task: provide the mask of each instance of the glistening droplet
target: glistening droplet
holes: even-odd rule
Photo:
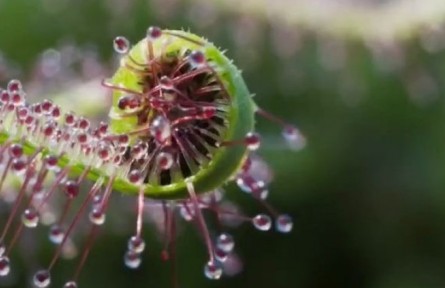
[[[64,230],[58,225],[52,225],[49,232],[49,238],[51,242],[55,244],[59,244],[63,241],[64,235]]]
[[[3,277],[8,275],[10,271],[10,263],[9,258],[4,256],[5,257],[0,257],[0,276]]]
[[[139,254],[143,252],[145,248],[145,244],[144,240],[141,237],[137,236],[133,236],[129,239],[128,244],[128,249],[132,252]]]
[[[209,261],[205,266],[204,269],[204,273],[207,278],[213,280],[219,280],[222,275],[222,268],[217,264]]]
[[[66,282],[63,287],[64,288],[76,288],[78,287],[76,282],[74,281],[68,281],[70,282]]]
[[[129,51],[130,45],[130,43],[127,38],[126,38],[122,36],[119,36],[115,38],[113,42],[113,47],[116,52],[120,54],[125,54]]]
[[[124,256],[124,262],[127,267],[132,269],[136,269],[140,266],[141,262],[140,254],[132,252],[133,251],[127,251],[125,255]]]
[[[222,233],[224,234],[220,234],[217,239],[216,244],[218,248],[228,253],[232,251],[234,249],[235,243],[233,238],[230,234],[226,233]]]
[[[271,217],[265,214],[259,214],[253,218],[252,221],[252,222],[255,227],[256,228],[261,231],[266,231],[270,230],[272,223]]]
[[[22,215],[22,221],[25,226],[29,228],[35,228],[38,224],[39,220],[39,216],[37,211],[33,208],[29,208],[24,211]]]
[[[49,271],[45,270],[41,270],[36,273],[35,274],[33,278],[33,283],[36,287],[40,288],[44,288],[49,286],[50,282],[50,276]]]
[[[280,215],[279,215],[276,220],[275,223],[276,230],[283,233],[290,233],[293,227],[293,222],[292,218],[288,215],[284,214]]]
[[[90,212],[89,216],[90,222],[96,225],[102,225],[105,221],[106,217],[104,213],[100,209],[94,209]]]

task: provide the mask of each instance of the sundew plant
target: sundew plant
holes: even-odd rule
[[[82,287],[81,272],[98,239],[100,227],[107,224],[107,215],[120,212],[109,209],[110,198],[119,193],[134,199],[133,233],[129,236],[123,263],[130,269],[138,269],[145,253],[159,253],[162,260],[175,262],[178,227],[190,222],[200,235],[207,253],[207,258],[202,260],[203,273],[208,279],[217,280],[229,269],[235,246],[235,238],[226,231],[226,225],[247,223],[260,231],[275,230],[282,233],[290,233],[293,227],[292,218],[267,202],[272,171],[257,154],[262,139],[255,127],[255,115],[260,116],[277,124],[290,148],[297,151],[305,146],[305,139],[298,129],[256,105],[237,67],[214,45],[200,36],[179,30],[164,30],[157,27],[149,27],[145,37],[133,46],[124,36],[116,37],[113,42],[114,50],[120,57],[118,70],[102,83],[103,89],[108,89],[112,98],[108,119],[95,124],[77,111],[65,111],[49,99],[34,104],[19,80],[11,80],[0,92],[0,188],[2,200],[9,204],[8,216],[0,234],[0,277],[9,277],[14,271],[16,258],[11,256],[25,230],[32,230],[44,225],[54,249],[49,263],[40,263],[32,278],[34,287]],[[247,215],[224,204],[225,195],[224,186],[229,182],[235,182],[239,189],[262,206],[264,212],[256,215]],[[82,246],[75,268],[64,283],[51,283],[53,270],[76,240]],[[158,252],[145,249],[151,245],[145,241],[141,231],[148,228],[144,223],[147,214],[159,214],[164,249]],[[173,287],[179,287],[175,271],[181,267],[172,266]],[[208,217],[213,217],[215,227],[208,225]],[[79,234],[79,230],[88,232]]]

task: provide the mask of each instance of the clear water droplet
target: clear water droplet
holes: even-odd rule
[[[261,180],[257,180],[253,177],[250,175],[242,175],[236,179],[236,182],[238,186],[243,192],[250,193],[255,192],[255,196],[257,196],[257,194],[261,194],[261,191],[265,190],[265,182]]]
[[[131,170],[128,174],[128,179],[130,183],[141,183],[143,181],[143,177],[141,171],[134,169],[135,170]]]
[[[102,212],[100,208],[98,208],[92,210],[89,215],[90,222],[96,225],[100,225],[104,224],[106,217],[105,213]]]
[[[58,158],[56,156],[50,155],[46,155],[44,161],[45,161],[45,165],[48,170],[53,171],[57,170]]]
[[[70,282],[66,282],[63,287],[64,288],[76,288],[78,287],[76,282],[74,281],[68,281]]]
[[[124,256],[124,262],[127,267],[131,269],[136,269],[140,266],[141,262],[140,254],[132,252],[133,251],[127,251],[125,255]]]
[[[7,85],[7,89],[10,93],[21,92],[23,88],[22,84],[19,80],[15,79],[9,81]]]
[[[252,221],[252,222],[256,229],[260,230],[261,231],[267,231],[271,229],[272,223],[271,217],[265,214],[259,214],[253,218]]]
[[[52,225],[49,232],[49,239],[52,243],[57,244],[61,244],[63,240],[65,233],[64,235],[64,230],[58,225]]]
[[[306,143],[306,139],[297,128],[291,125],[288,125],[283,128],[282,133],[283,137],[291,148],[297,150],[299,150],[305,147]]]
[[[171,168],[174,162],[172,154],[167,152],[162,152],[157,155],[156,159],[159,166],[161,170],[167,170]]]
[[[33,279],[33,283],[36,287],[41,288],[43,288],[48,287],[51,281],[50,280],[50,275],[49,271],[45,270],[40,270],[34,275]]]
[[[226,261],[228,257],[228,253],[224,251],[221,249],[217,248],[216,250],[215,248],[214,255],[216,260],[222,263]]]
[[[257,150],[260,146],[261,142],[261,139],[259,134],[254,132],[250,132],[246,135],[245,140],[245,141],[248,150],[253,151]]]
[[[236,179],[236,183],[239,188],[244,192],[247,193],[251,193],[252,191],[251,187],[248,184],[245,177],[239,177]]]
[[[163,144],[165,141],[171,137],[171,126],[169,121],[166,117],[159,115],[152,122],[150,126],[150,132],[157,142]]]
[[[113,42],[113,47],[116,52],[120,54],[125,54],[129,51],[130,47],[130,43],[127,38],[126,38],[122,36],[119,36],[115,38]]]
[[[9,156],[10,154],[11,158],[16,159],[20,158],[23,154],[23,146],[19,144],[12,144],[9,148]]]
[[[3,277],[8,275],[10,271],[10,262],[8,257],[4,256],[5,257],[0,257],[0,277]]]
[[[288,215],[284,214],[278,216],[275,222],[275,226],[277,231],[284,233],[288,233],[292,231],[293,226],[293,222],[292,218]]]
[[[22,215],[22,221],[24,225],[25,226],[29,228],[33,228],[37,227],[39,220],[40,217],[39,216],[38,212],[33,208],[29,208],[25,210]]]
[[[203,52],[198,50],[196,50],[191,52],[188,59],[189,59],[189,63],[194,67],[199,68],[205,65],[206,61],[206,58]]]
[[[137,236],[133,236],[129,239],[128,243],[128,247],[129,251],[139,254],[143,252],[145,248],[145,242],[141,237]]]
[[[78,195],[79,191],[79,185],[76,181],[72,180],[68,180],[65,184],[65,193],[68,198],[72,199],[76,197]]]
[[[222,268],[217,264],[212,262],[208,262],[205,266],[204,269],[204,273],[207,278],[213,280],[217,280],[221,278],[222,274]]]
[[[161,37],[162,35],[162,29],[156,26],[152,26],[147,29],[147,35],[148,39],[152,41]]]
[[[234,250],[235,242],[233,238],[230,234],[226,233],[223,233],[219,235],[216,242],[217,247],[223,251],[228,253]]]

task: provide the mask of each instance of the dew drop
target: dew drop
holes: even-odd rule
[[[159,168],[163,170],[167,170],[171,168],[173,164],[174,163],[172,154],[167,152],[161,152],[156,157]]]
[[[306,139],[305,138],[297,128],[291,125],[287,125],[282,129],[282,134],[284,138],[288,144],[292,149],[299,150],[305,147],[306,143]]]
[[[51,114],[51,115],[53,118],[54,119],[59,119],[59,118],[61,114],[61,110],[59,106],[55,106],[52,111]]]
[[[46,270],[40,270],[34,275],[33,279],[33,283],[36,287],[40,288],[44,288],[49,286],[50,282],[50,275],[48,271]]]
[[[292,218],[288,215],[284,214],[278,216],[275,222],[275,226],[277,231],[284,233],[288,233],[292,231],[293,226],[293,222]]]
[[[28,127],[32,127],[34,124],[34,120],[35,120],[34,116],[28,115],[25,119],[24,121],[25,123]]]
[[[15,93],[11,93],[11,103],[16,106],[16,107],[24,104],[25,96],[24,98],[24,93],[20,92],[13,92]]]
[[[45,191],[44,188],[41,183],[36,183],[33,187],[33,199],[41,201],[45,195]]]
[[[20,158],[23,154],[23,147],[21,145],[17,144],[12,144],[9,149],[9,153],[12,158]]]
[[[78,287],[76,282],[74,281],[68,281],[70,282],[66,282],[63,287],[64,288],[76,288]]]
[[[22,84],[19,80],[15,79],[10,81],[9,82],[7,85],[7,90],[12,93],[17,92],[21,92],[23,88]]]
[[[141,99],[138,97],[134,95],[127,95],[120,97],[117,104],[118,108],[122,110],[129,109],[135,109],[139,107],[141,107]]]
[[[68,198],[72,199],[76,197],[78,195],[79,191],[79,186],[77,182],[72,180],[70,180],[65,183],[65,193]]]
[[[101,208],[97,208],[92,210],[89,215],[90,222],[96,225],[100,225],[104,224],[106,217],[106,215],[99,209]]]
[[[81,133],[77,135],[77,139],[78,143],[82,144],[86,144],[88,142],[88,138],[89,140],[88,134],[85,133]]]
[[[63,240],[65,233],[64,235],[64,230],[58,225],[52,225],[49,232],[49,239],[52,243],[57,244],[61,244]]]
[[[157,142],[162,144],[163,143],[168,139],[171,137],[171,126],[169,121],[166,117],[159,115],[152,122],[150,126],[150,132]]]
[[[147,154],[147,150],[145,145],[142,145],[142,143],[139,143],[135,145],[131,148],[131,154],[134,159],[143,159]]]
[[[160,38],[162,35],[162,29],[156,26],[152,26],[147,29],[147,36],[149,40],[154,40]]]
[[[115,38],[113,42],[113,47],[116,52],[120,54],[125,54],[129,51],[130,47],[130,43],[127,38],[126,38],[122,36],[119,36]]]
[[[34,228],[38,225],[39,219],[39,215],[35,209],[33,208],[29,208],[25,210],[22,215],[22,221],[24,225],[25,226],[29,228]]]
[[[265,214],[259,214],[253,218],[252,221],[252,222],[256,229],[260,230],[261,231],[266,231],[270,230],[272,223],[271,217]]]
[[[47,137],[51,137],[53,134],[55,129],[53,128],[55,128],[53,124],[54,123],[45,123],[42,128],[43,135]]]
[[[235,244],[233,237],[229,234],[227,233],[223,233],[219,235],[216,242],[217,247],[223,251],[228,253],[232,251],[233,251]]]
[[[261,139],[259,134],[254,132],[250,132],[246,135],[245,140],[245,142],[247,146],[247,147],[250,151],[254,151],[256,150],[260,147]]]
[[[134,253],[139,254],[143,252],[145,248],[145,243],[144,241],[141,237],[137,236],[133,236],[129,239],[128,244],[128,250]]]
[[[110,160],[112,154],[108,146],[104,145],[100,145],[97,151],[97,153],[99,157],[102,161],[106,161]]]
[[[29,112],[28,108],[23,106],[22,107],[18,107],[17,112],[19,119],[22,120],[26,119],[27,115],[28,117]]]
[[[3,277],[8,275],[10,271],[10,262],[8,257],[4,256],[2,257],[0,257],[0,277]]]
[[[226,252],[221,249],[217,249],[219,248],[215,249],[214,254],[217,261],[221,262],[225,262],[227,260],[228,256],[227,252]]]
[[[236,183],[237,185],[243,192],[250,193],[252,192],[252,190],[248,184],[245,177],[239,177],[236,179]]]
[[[129,138],[128,135],[124,134],[120,134],[122,135],[119,135],[117,140],[118,140],[119,145],[122,147],[127,146],[129,142]]]
[[[49,114],[52,110],[54,104],[53,104],[51,100],[49,100],[45,99],[41,104],[41,108],[42,110],[45,114]]]
[[[131,269],[136,269],[140,266],[141,262],[140,254],[131,251],[127,251],[124,256],[124,262],[127,267]]]
[[[129,172],[128,177],[128,181],[131,183],[140,183],[143,179],[143,178],[140,171],[138,170],[133,170]]]
[[[25,161],[21,159],[14,159],[12,163],[12,168],[17,175],[20,175],[24,173],[26,166],[27,165]]]
[[[221,267],[215,263],[211,262],[209,262],[205,265],[204,269],[204,273],[207,278],[213,280],[217,280],[221,278],[223,272]]]
[[[8,91],[4,90],[5,91],[1,91],[0,96],[0,102],[4,104],[7,104],[10,100],[10,95]]]
[[[194,67],[201,67],[206,64],[206,59],[204,54],[202,51],[194,50],[196,51],[192,51],[189,56],[189,63]]]
[[[74,125],[76,121],[76,117],[75,117],[74,113],[70,112],[65,114],[65,124],[68,126],[72,126]]]
[[[38,115],[40,115],[42,112],[41,104],[40,103],[36,103],[32,105],[31,108],[34,113]]]
[[[80,117],[77,122],[76,124],[77,124],[79,128],[83,130],[87,130],[90,126],[90,122],[89,120],[82,117]]]
[[[47,169],[50,170],[56,170],[58,162],[58,158],[56,156],[50,155],[46,155],[44,161],[45,159],[45,164]]]
[[[101,135],[105,135],[108,131],[108,123],[101,121],[99,124],[98,130]]]
[[[254,179],[252,176],[248,175],[241,175],[243,176],[236,178],[236,182],[238,186],[243,192],[250,193],[255,192],[256,195],[253,196],[256,196],[261,191],[265,189],[265,185],[264,181]]]

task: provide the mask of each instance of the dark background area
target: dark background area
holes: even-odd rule
[[[445,287],[445,128],[445,46],[441,40],[445,34],[443,22],[431,21],[431,26],[416,27],[410,36],[379,39],[349,36],[295,24],[242,10],[235,11],[223,9],[218,5],[196,1],[136,1],[0,0],[0,78],[2,85],[12,76],[36,84],[36,62],[44,50],[68,43],[94,51],[109,77],[113,61],[112,39],[120,34],[135,42],[142,38],[148,26],[155,25],[171,29],[186,28],[228,50],[227,54],[243,71],[245,79],[259,105],[297,125],[308,139],[307,148],[297,152],[288,151],[280,138],[280,128],[262,119],[258,120],[258,129],[264,136],[265,142],[260,153],[273,169],[276,176],[270,188],[270,203],[294,217],[294,231],[288,235],[258,232],[247,224],[231,231],[236,238],[236,249],[244,264],[244,272],[215,282],[206,280],[202,272],[202,265],[206,258],[203,244],[190,225],[184,225],[178,240],[178,264],[181,287],[253,287],[257,288],[320,287],[418,288]],[[170,287],[171,277],[169,266],[158,259],[161,245],[154,229],[147,225],[145,231],[149,246],[141,269],[132,272],[123,266],[122,257],[129,232],[115,227],[124,215],[116,209],[97,242],[81,276],[80,287]],[[27,287],[28,280],[38,263],[47,263],[53,250],[43,234],[40,238],[32,235],[29,241],[35,247],[32,263],[27,263],[31,255],[16,251],[13,259],[19,259],[14,275],[7,281],[0,282],[5,287]],[[227,189],[231,199],[251,215],[263,210],[231,184]],[[54,271],[53,287],[59,287],[72,274],[76,261],[61,261]],[[288,1],[290,12],[299,7]],[[82,81],[82,74],[73,75]],[[97,107],[103,112],[108,107]]]

